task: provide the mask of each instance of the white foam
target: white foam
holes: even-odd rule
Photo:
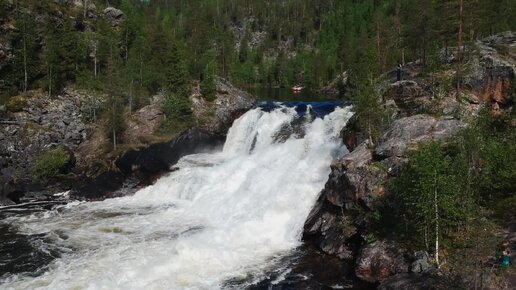
[[[88,203],[76,203],[45,214],[39,214],[21,218],[10,218],[9,222],[20,226],[20,231],[30,234],[56,232],[55,244],[70,251],[54,262],[46,273],[36,278],[13,276],[2,287],[9,289],[218,289],[227,279],[237,279],[261,272],[274,257],[285,254],[299,245],[304,221],[326,181],[332,160],[345,152],[338,138],[339,131],[351,116],[350,110],[338,108],[324,119],[317,119],[306,125],[306,135],[302,139],[289,138],[285,143],[273,143],[273,136],[282,125],[294,118],[295,110],[282,108],[266,114],[257,108],[243,115],[230,130],[223,152],[187,156],[178,163],[179,170],[158,180],[155,185],[143,189],[133,196]]]

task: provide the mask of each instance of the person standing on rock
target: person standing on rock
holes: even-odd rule
[[[398,62],[397,69],[397,80],[398,82],[401,81],[402,73],[402,67],[401,63]]]
[[[507,268],[508,267],[512,264],[511,257],[510,258],[509,240],[504,240],[502,244],[503,248],[502,257],[501,263],[503,267]]]
[[[510,266],[512,263],[510,256],[510,252],[509,249],[505,249],[503,252],[502,257],[502,266],[506,268]]]

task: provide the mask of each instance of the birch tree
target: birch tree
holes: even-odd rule
[[[422,146],[416,151],[410,154],[410,162],[406,171],[403,175],[395,179],[392,191],[399,197],[403,204],[407,218],[412,224],[410,228],[418,234],[411,236],[418,242],[425,247],[427,251],[433,251],[436,264],[439,265],[441,260],[441,253],[442,237],[455,229],[465,217],[462,205],[468,202],[461,197],[461,182],[452,158],[446,154],[439,143],[433,142]],[[431,249],[429,239],[433,240]]]

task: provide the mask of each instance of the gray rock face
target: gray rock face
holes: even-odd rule
[[[426,115],[416,115],[396,120],[383,137],[381,142],[377,146],[374,153],[381,158],[396,157],[403,157],[407,149],[412,147],[421,142],[432,140],[444,140],[454,135],[461,129],[465,127],[464,123],[458,120],[452,119],[439,119]]]
[[[82,120],[82,115],[80,110],[81,96],[72,91],[67,91],[65,95],[52,98],[37,94],[30,96],[26,100],[27,105],[19,112],[10,114],[10,120],[0,123],[0,155],[2,159],[0,163],[0,178],[4,178],[7,182],[0,184],[0,191],[4,197],[13,192],[13,187],[7,187],[6,184],[11,183],[18,179],[32,176],[33,168],[39,154],[48,149],[61,145],[69,149],[68,152],[72,152],[86,139],[87,129]]]
[[[127,123],[127,128],[123,135],[123,138],[125,142],[133,144],[146,143],[151,137],[159,126],[164,114],[161,108],[160,104],[153,103],[140,109],[133,114],[130,119]]]
[[[414,254],[415,260],[411,265],[411,272],[416,273],[422,273],[427,271],[432,268],[431,264],[429,263],[429,259],[428,255],[429,254],[424,251],[419,251]]]
[[[405,80],[392,83],[383,96],[385,100],[394,100],[396,105],[401,111],[401,116],[409,116],[411,115],[430,112],[433,108],[432,103],[432,96],[430,90],[424,88],[419,84],[414,81],[408,80]]]
[[[401,249],[398,245],[382,241],[378,241],[361,249],[358,255],[356,263],[355,272],[358,277],[363,280],[372,283],[380,282],[395,274],[408,272],[409,268],[409,257],[406,252]]]
[[[373,209],[374,199],[384,193],[384,189],[383,184],[387,177],[387,172],[378,166],[371,165],[372,157],[371,151],[367,147],[367,143],[363,143],[351,153],[345,156],[333,164],[329,179],[324,189],[324,193],[328,201],[335,206],[349,208],[358,203]]]
[[[197,88],[192,96],[193,110],[195,116],[199,119],[203,119],[208,118],[204,126],[208,131],[219,134],[225,134],[232,124],[234,120],[242,114],[255,106],[255,100],[252,95],[235,87],[227,81],[221,78],[216,78],[216,89],[217,87],[216,99],[212,102],[206,101],[200,94]]]
[[[120,10],[113,7],[108,7],[103,11],[105,19],[113,25],[115,26],[120,24],[123,20],[125,14]]]
[[[324,252],[346,260],[350,260],[357,255],[357,251],[361,246],[364,234],[365,216],[350,217],[353,209],[359,207],[367,213],[379,207],[380,198],[385,194],[385,187],[390,176],[399,174],[407,162],[406,151],[422,142],[430,140],[446,140],[466,125],[459,121],[451,118],[438,119],[425,115],[417,115],[400,119],[393,123],[373,152],[366,140],[350,153],[332,164],[329,178],[315,206],[309,215],[304,227],[304,240],[311,241]],[[358,255],[357,262],[356,275],[365,281],[375,283],[397,273],[408,272],[411,266],[410,255],[405,251],[394,245],[383,242],[379,242],[362,249]],[[421,269],[427,269],[427,264],[420,260],[417,265]]]
[[[379,167],[371,165],[372,157],[371,151],[367,148],[367,144],[363,143],[351,153],[336,161],[332,166],[332,171],[316,205],[311,212],[305,224],[304,238],[314,240],[316,244],[323,252],[348,260],[352,260],[356,253],[359,241],[361,240],[356,224],[347,214],[347,210],[358,204],[362,207],[375,208],[375,198],[384,194],[384,184],[387,179],[387,173]]]
[[[475,54],[478,55],[468,62],[465,67],[465,74],[463,78],[463,84],[477,91],[486,93],[491,92],[496,92],[496,88],[498,81],[506,81],[514,80],[516,73],[516,62],[514,55],[516,52],[516,32],[505,32],[480,40],[475,43],[476,49]]]

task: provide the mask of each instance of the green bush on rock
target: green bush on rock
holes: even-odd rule
[[[57,176],[65,168],[69,161],[70,157],[63,147],[59,147],[54,149],[50,149],[41,153],[38,157],[36,163],[34,171],[34,177],[39,179],[46,178],[51,178]]]

